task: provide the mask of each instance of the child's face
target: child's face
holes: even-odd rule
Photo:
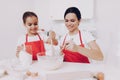
[[[37,33],[38,29],[38,18],[34,16],[31,16],[26,18],[26,23],[24,23],[24,24],[27,29],[29,35],[35,35]]]

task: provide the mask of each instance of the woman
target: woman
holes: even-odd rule
[[[79,27],[81,20],[81,14],[78,8],[74,7],[71,7],[66,10],[64,15],[65,25],[68,30],[68,33],[64,36],[61,38],[61,43],[59,44],[63,44],[61,46],[63,54],[65,54],[64,59],[64,61],[71,62],[87,63],[90,63],[90,60],[88,59],[99,60],[103,60],[103,55],[93,36],[88,32],[82,31],[83,30],[79,29]]]

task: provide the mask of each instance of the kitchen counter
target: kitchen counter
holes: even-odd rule
[[[105,80],[118,80],[120,72],[120,68],[119,70],[118,66],[114,66],[103,64],[99,63],[101,64],[86,64],[78,63],[66,62],[65,61],[61,67],[55,70],[46,70],[42,68],[41,69],[41,64],[38,63],[40,62],[35,62],[26,69],[27,70],[19,71],[19,72],[14,69],[13,70],[13,65],[14,65],[18,62],[14,59],[10,59],[12,60],[4,60],[0,62],[0,66],[4,66],[4,67],[1,68],[1,67],[0,68],[4,70],[7,70],[9,74],[8,75],[1,78],[0,79],[1,80],[17,80],[21,78],[21,77],[25,75],[25,72],[29,70],[29,71],[33,72],[37,72],[39,73],[39,77],[41,77],[41,80],[78,80],[79,78],[83,80],[93,80],[92,77],[92,75],[97,73],[98,72],[103,72],[105,75]],[[18,75],[15,74],[17,73]]]

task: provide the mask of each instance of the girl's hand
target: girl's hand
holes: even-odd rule
[[[54,31],[49,31],[49,35],[47,36],[49,36],[46,42],[47,44],[51,44],[56,45],[58,44],[58,42],[56,38],[56,35]]]
[[[24,49],[24,45],[22,44],[21,46],[17,46],[16,56],[19,57],[19,52]]]
[[[53,40],[55,39],[56,35],[54,31],[50,30],[49,33],[49,38]]]

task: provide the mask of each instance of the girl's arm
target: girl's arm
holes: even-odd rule
[[[20,45],[22,46],[17,46],[16,53],[16,57],[19,57],[19,54],[22,49],[23,51],[24,45]]]
[[[48,37],[49,36],[46,42],[47,44],[51,44],[51,41],[53,45],[58,45],[58,40],[56,38],[56,33],[53,31],[49,31]]]

